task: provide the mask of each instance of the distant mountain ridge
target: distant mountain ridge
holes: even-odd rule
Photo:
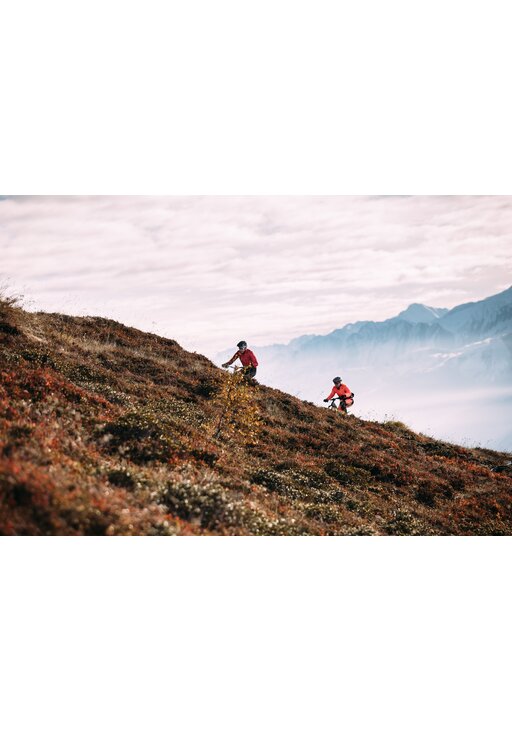
[[[412,304],[396,316],[382,321],[360,321],[348,324],[325,335],[306,335],[293,339],[289,343],[259,348],[260,353],[271,355],[277,350],[281,357],[287,352],[306,355],[350,349],[352,361],[366,360],[377,348],[385,356],[391,347],[392,355],[422,346],[441,347],[464,345],[486,338],[506,335],[512,333],[512,286],[503,292],[480,301],[461,305],[451,308],[436,308],[417,303]]]
[[[512,333],[512,286],[503,292],[480,301],[462,304],[451,309],[445,308],[436,308],[417,303],[412,304],[396,316],[382,321],[360,321],[348,324],[325,335],[308,335],[293,339],[287,346],[294,349],[316,347],[323,341],[332,340],[338,343],[350,343],[355,345],[362,340],[376,340],[381,343],[388,338],[402,337],[410,341],[416,339],[430,341],[438,338],[442,341],[452,340],[452,336],[466,340],[466,336],[484,337]]]
[[[476,302],[459,305],[449,311],[441,320],[442,327],[455,333],[483,337],[491,335],[504,335],[512,332],[512,286],[506,290],[498,294]]]

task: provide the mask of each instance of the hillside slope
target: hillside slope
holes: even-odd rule
[[[369,422],[331,412],[267,387],[248,387],[221,371],[203,356],[186,352],[175,342],[104,319],[26,312],[5,301],[0,302],[0,535],[53,534],[280,534],[289,535],[512,534],[512,478],[506,465],[510,455],[453,446],[414,433],[401,424]]]

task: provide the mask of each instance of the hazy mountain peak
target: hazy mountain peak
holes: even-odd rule
[[[436,308],[417,303],[413,303],[406,308],[406,309],[399,313],[398,317],[411,323],[432,323],[448,312],[448,308]]]

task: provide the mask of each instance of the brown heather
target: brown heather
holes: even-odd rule
[[[378,423],[342,416],[265,386],[250,387],[237,376],[228,376],[203,356],[186,352],[176,342],[139,331],[106,319],[26,312],[4,297],[0,302],[0,535],[182,535],[205,534],[310,535],[508,535],[512,533],[512,475],[504,467],[511,456],[482,449],[467,449],[415,434],[399,422]]]

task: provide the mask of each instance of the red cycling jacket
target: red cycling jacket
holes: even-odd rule
[[[226,364],[231,365],[238,357],[244,367],[250,366],[255,367],[258,367],[258,362],[254,354],[251,350],[247,349],[243,352],[237,351],[231,359]]]
[[[350,390],[345,384],[341,384],[339,387],[333,386],[332,390],[327,399],[331,399],[335,396],[344,397],[351,397],[352,392]]]

